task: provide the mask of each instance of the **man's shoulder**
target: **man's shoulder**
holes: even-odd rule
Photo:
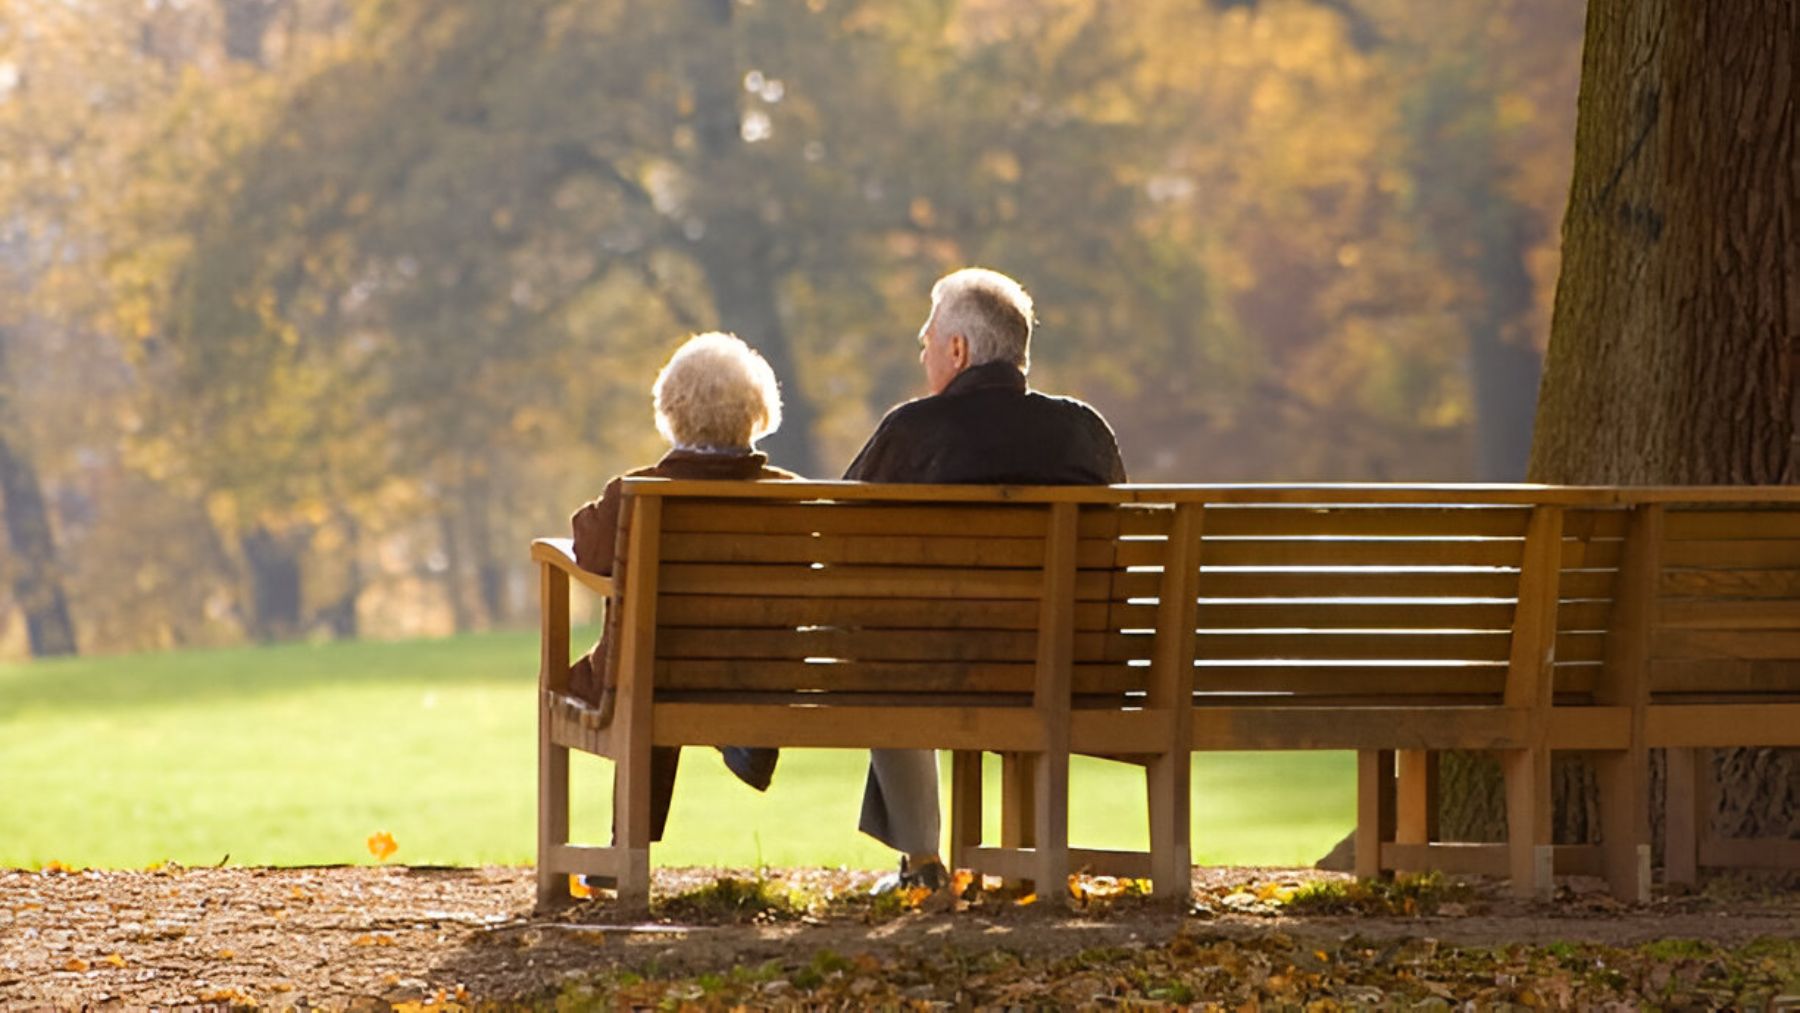
[[[1073,419],[1078,418],[1085,422],[1105,427],[1110,431],[1110,426],[1100,412],[1090,404],[1075,397],[1048,393],[1036,389],[1028,391],[1028,397],[1034,399],[1042,406],[1043,410]]]

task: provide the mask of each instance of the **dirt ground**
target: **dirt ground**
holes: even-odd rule
[[[726,870],[657,870],[658,918],[646,923],[621,923],[600,898],[555,917],[534,917],[531,869],[367,867],[273,869],[172,867],[151,871],[0,871],[0,1009],[203,1005],[380,1009],[413,1004],[508,1005],[546,1000],[584,978],[628,968],[643,975],[696,975],[782,960],[801,965],[822,950],[869,960],[921,952],[978,954],[1000,948],[1019,958],[1064,956],[1106,947],[1157,946],[1200,927],[1213,940],[1278,934],[1303,941],[1432,939],[1453,947],[1586,941],[1627,947],[1653,940],[1696,939],[1727,945],[1800,933],[1800,893],[1788,891],[1662,896],[1643,908],[1619,905],[1599,892],[1597,883],[1570,882],[1550,904],[1515,902],[1487,883],[1429,915],[1293,916],[1280,902],[1296,885],[1344,878],[1307,869],[1196,869],[1194,905],[1179,913],[1119,894],[1114,884],[1099,883],[1083,909],[998,897],[937,914],[876,904],[866,898],[874,873],[821,870],[769,870],[767,883],[812,899],[810,910],[752,917],[674,899],[733,874]]]

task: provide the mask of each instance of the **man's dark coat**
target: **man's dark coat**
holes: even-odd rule
[[[891,410],[845,473],[846,480],[892,483],[957,484],[1094,485],[1128,481],[1113,430],[1093,408],[1077,400],[1030,391],[1023,372],[1010,363],[996,362],[968,367],[936,395],[907,402]],[[860,827],[866,833],[891,844],[891,821],[873,768],[866,784]]]

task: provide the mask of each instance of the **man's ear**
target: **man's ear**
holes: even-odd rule
[[[970,359],[969,343],[965,335],[958,334],[951,337],[949,351],[951,361],[958,372],[968,367]]]

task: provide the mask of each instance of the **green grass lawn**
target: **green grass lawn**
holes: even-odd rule
[[[0,665],[0,866],[34,867],[55,860],[73,866],[140,867],[169,860],[184,864],[317,864],[373,861],[365,842],[375,831],[389,831],[400,847],[391,862],[415,864],[524,864],[534,857],[535,639],[525,634],[492,634],[431,641],[294,645]],[[735,782],[710,749],[687,750],[666,840],[652,854],[657,864],[886,867],[887,850],[855,832],[866,754],[843,751],[792,751],[783,756],[772,790],[762,796]],[[1194,760],[1194,856],[1198,862],[1226,864],[1309,863],[1333,845],[1352,825],[1354,759],[1347,753],[1201,755]],[[1076,759],[1073,774],[1072,843],[1093,847],[1142,847],[1146,839],[1142,778],[1136,767]],[[575,838],[603,843],[610,783],[603,760],[575,754]],[[997,761],[989,758],[990,798],[997,797]]]

